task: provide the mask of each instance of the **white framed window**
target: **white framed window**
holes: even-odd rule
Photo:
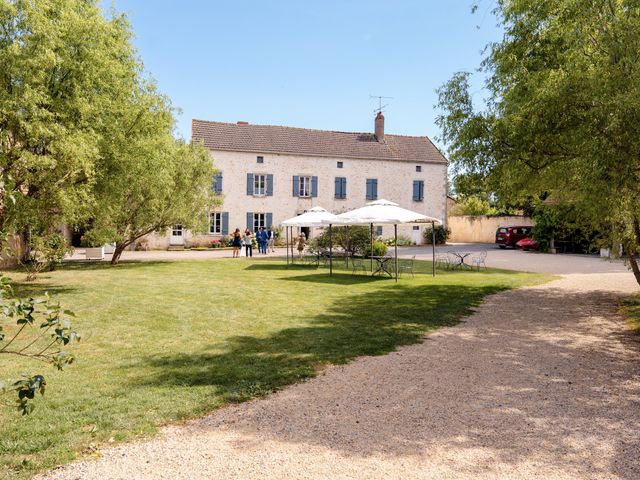
[[[184,235],[183,234],[183,227],[181,224],[177,224],[172,227],[172,236],[176,236],[176,237]]]
[[[210,217],[209,234],[222,234],[222,213],[218,212],[210,212]]]
[[[312,191],[311,177],[307,176],[299,176],[298,197],[311,197]]]
[[[254,232],[258,231],[260,227],[266,228],[266,214],[264,213],[254,213],[253,216],[253,226],[254,226],[253,230]]]
[[[254,174],[254,195],[258,196],[262,196],[266,195],[266,175],[262,174]]]

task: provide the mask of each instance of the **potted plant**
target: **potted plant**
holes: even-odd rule
[[[92,229],[84,234],[81,240],[81,246],[85,248],[85,258],[88,260],[104,260],[104,246],[108,239],[105,233],[97,229]]]

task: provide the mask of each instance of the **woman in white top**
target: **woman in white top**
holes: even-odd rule
[[[246,229],[244,233],[244,235],[245,253],[246,257],[252,257],[252,235],[249,229]]]

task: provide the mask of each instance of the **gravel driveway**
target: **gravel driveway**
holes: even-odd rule
[[[386,356],[361,358],[349,365],[330,368],[316,378],[260,400],[225,408],[187,425],[166,427],[155,439],[104,450],[102,458],[69,465],[40,478],[55,479],[285,479],[640,479],[640,338],[625,331],[622,319],[615,315],[617,295],[638,290],[629,273],[604,273],[596,275],[571,274],[549,284],[492,295],[466,322],[428,336],[422,344],[404,347]]]

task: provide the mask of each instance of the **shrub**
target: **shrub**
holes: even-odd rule
[[[71,246],[67,244],[66,240],[60,233],[51,233],[42,238],[42,253],[46,262],[47,266],[50,270],[54,270],[57,265],[61,264],[62,260],[67,254],[71,254],[75,250]]]
[[[414,244],[414,241],[409,237],[401,235],[398,235],[397,240],[397,245],[400,246],[410,246]],[[388,238],[384,240],[384,242],[387,246],[394,246],[394,238]]]
[[[102,229],[98,228],[92,228],[83,235],[81,239],[81,246],[86,248],[101,247],[106,244],[112,241],[111,235],[106,231]]]
[[[364,251],[364,257],[370,257],[372,249],[371,248],[373,245],[373,256],[383,256],[387,253],[388,249],[387,245],[381,240],[374,241],[372,246],[369,244],[365,246]]]
[[[25,299],[15,298],[8,277],[0,276],[0,352],[18,357],[49,364],[60,370],[74,361],[74,355],[62,349],[80,340],[80,336],[72,327],[70,317],[74,316],[73,312],[65,310],[45,293],[44,298],[31,298]],[[44,376],[39,374],[25,374],[19,379],[15,379],[6,384],[0,381],[0,395],[13,394],[15,399],[15,407],[25,416],[34,410],[33,401],[37,394],[44,395],[46,383]],[[0,405],[7,405],[2,400]]]
[[[447,240],[451,233],[451,230],[441,225],[437,225],[435,229],[436,244],[445,244]],[[433,227],[428,227],[423,232],[423,237],[426,244],[432,244],[433,234]]]
[[[352,226],[348,227],[332,227],[332,240],[333,246],[341,246],[344,250],[354,254],[362,254],[367,246],[370,245],[370,228],[366,226]],[[318,247],[329,249],[329,231],[327,227],[317,238]]]
[[[498,210],[492,206],[488,200],[475,196],[469,196],[459,201],[452,209],[450,213],[453,216],[494,216],[499,214]]]

